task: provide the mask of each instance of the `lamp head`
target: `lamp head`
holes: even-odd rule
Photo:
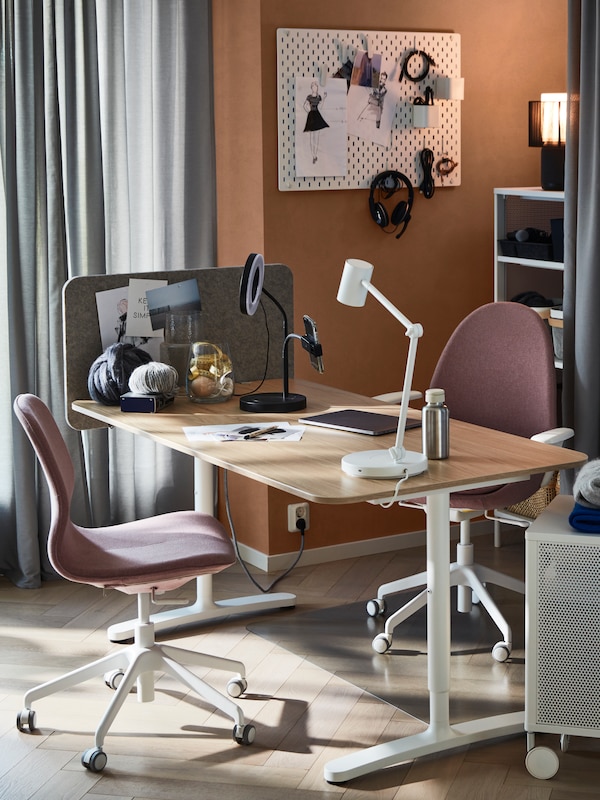
[[[358,259],[347,259],[345,263],[339,287],[337,297],[338,302],[350,306],[357,307],[361,307],[365,305],[368,292],[368,285],[374,269],[374,266],[368,262]]]

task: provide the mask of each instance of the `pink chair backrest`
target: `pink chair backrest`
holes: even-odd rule
[[[430,384],[445,389],[447,404],[452,418],[526,437],[557,426],[557,390],[552,339],[546,323],[530,308],[515,302],[496,302],[477,308],[460,323],[448,341],[440,357]]]
[[[54,567],[63,574],[57,566],[56,552],[61,536],[74,530],[70,517],[70,509],[74,486],[74,469],[72,460],[63,437],[49,409],[41,399],[32,394],[23,394],[16,397],[13,405],[15,413],[32,444],[44,472],[50,493],[51,507],[51,522],[48,543],[48,552]]]

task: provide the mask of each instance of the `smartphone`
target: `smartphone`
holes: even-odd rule
[[[324,367],[322,353],[322,348],[319,341],[316,324],[310,316],[304,315],[303,319],[305,330],[305,337],[308,341],[308,345],[304,347],[309,351],[312,366],[320,373],[324,373]]]

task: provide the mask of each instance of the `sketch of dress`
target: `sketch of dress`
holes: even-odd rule
[[[307,112],[307,116],[304,131],[310,133],[311,149],[314,164],[317,161],[318,155],[319,132],[329,126],[323,117],[319,109],[319,105],[323,102],[324,99],[319,92],[318,84],[314,83],[311,86],[311,93],[307,97],[304,104],[304,108]]]

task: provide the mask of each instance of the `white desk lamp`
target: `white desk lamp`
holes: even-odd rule
[[[386,450],[376,450],[357,452],[342,457],[342,470],[353,477],[375,478],[397,478],[419,474],[426,470],[428,464],[426,456],[419,452],[407,451],[403,445],[404,436],[418,341],[423,334],[423,326],[411,322],[380,292],[370,282],[374,267],[368,262],[357,259],[347,259],[345,264],[337,296],[338,301],[348,306],[361,307],[365,305],[367,294],[371,294],[406,328],[406,336],[410,339],[395,446]]]

